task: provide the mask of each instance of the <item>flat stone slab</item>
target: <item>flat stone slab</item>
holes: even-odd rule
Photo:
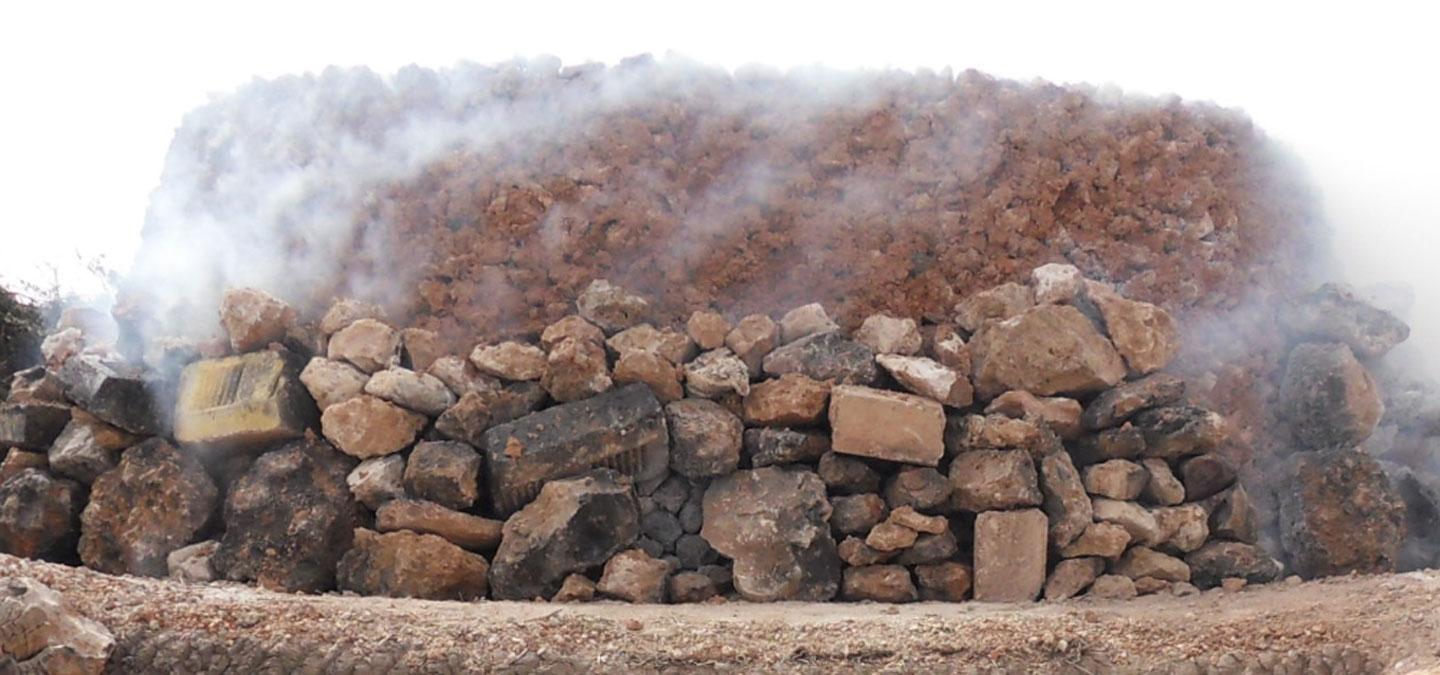
[[[945,419],[942,405],[936,401],[918,396],[853,385],[838,385],[832,389],[829,416],[832,429],[832,450],[838,453],[927,466],[936,466],[944,453],[944,435]]]

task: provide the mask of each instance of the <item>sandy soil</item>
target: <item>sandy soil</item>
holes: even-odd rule
[[[746,671],[809,672],[834,670],[904,672],[1351,672],[1440,673],[1440,571],[1283,583],[1231,592],[1217,590],[1190,597],[1153,596],[1130,601],[1074,601],[1018,606],[925,603],[899,606],[805,603],[636,606],[608,602],[579,605],[498,602],[450,603],[390,599],[276,594],[233,584],[187,585],[165,580],[111,577],[85,570],[0,556],[0,574],[33,576],[64,594],[77,610],[107,625],[118,638],[111,671],[234,672],[464,672],[489,671],[602,672]]]

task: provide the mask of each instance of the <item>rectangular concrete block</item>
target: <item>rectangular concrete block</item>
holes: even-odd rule
[[[668,467],[669,435],[662,406],[646,384],[637,383],[583,400],[553,407],[489,429],[485,434],[485,449],[488,466],[488,492],[496,512],[503,516],[515,511],[534,499],[545,482],[576,475],[597,467],[608,467],[635,478],[637,483],[660,478]]]
[[[1048,520],[1044,512],[1037,508],[1012,511],[988,511],[977,515],[974,533],[974,599],[984,602],[1029,602],[1036,599],[1046,582]]]
[[[942,405],[936,401],[918,396],[854,385],[836,385],[831,391],[829,418],[832,430],[832,450],[837,453],[926,466],[936,466],[944,453],[945,416]]]
[[[72,418],[69,406],[49,403],[30,402],[0,406],[0,447],[17,447],[24,450],[43,451],[47,450]]]
[[[300,365],[295,358],[277,351],[260,351],[237,356],[197,361],[187,366],[181,374],[173,421],[175,439],[182,444],[203,444],[227,447],[254,446],[303,436],[306,428],[316,417],[315,404],[299,380]]]

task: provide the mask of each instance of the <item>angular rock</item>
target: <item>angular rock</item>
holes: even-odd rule
[[[99,675],[105,671],[114,648],[114,638],[104,626],[73,611],[58,593],[36,580],[19,577],[0,578],[0,625],[5,626],[0,636],[0,662],[8,672],[62,675]]]
[[[15,447],[28,450],[46,451],[67,426],[71,418],[70,408],[64,405],[37,402],[0,405],[0,445]]]
[[[908,506],[901,506],[891,511],[886,522],[913,530],[919,533],[928,534],[941,534],[949,531],[949,520],[943,516],[921,514],[912,507]]]
[[[831,450],[829,436],[821,432],[773,428],[745,429],[743,434],[744,450],[752,467],[759,468],[764,466],[815,462]]]
[[[645,317],[650,304],[642,298],[630,294],[623,289],[604,279],[598,279],[591,282],[587,287],[576,299],[576,306],[580,316],[602,329],[608,336],[638,323]]]
[[[379,305],[372,303],[367,303],[351,299],[336,299],[331,305],[321,319],[318,328],[327,336],[332,335],[354,322],[363,319],[369,319],[384,322],[387,318],[386,313]]]
[[[480,394],[490,414],[490,422],[492,426],[513,421],[544,409],[549,401],[548,394],[538,382],[519,382],[508,384],[492,394]]]
[[[320,417],[323,435],[342,451],[354,457],[365,459],[395,453],[409,446],[429,421],[425,416],[368,395],[363,395],[329,406]]]
[[[1405,530],[1406,534],[1397,557],[1397,571],[1404,572],[1440,566],[1440,492],[1424,481],[1407,467],[1387,462],[1381,462],[1382,467],[1405,506]]]
[[[831,388],[830,384],[817,381],[797,373],[789,373],[774,379],[766,380],[752,385],[749,393],[744,398],[744,418],[748,424],[763,426],[812,426],[818,424],[826,413]]]
[[[159,408],[154,396],[155,383],[142,377],[138,369],[108,363],[98,356],[83,354],[67,360],[56,374],[63,386],[66,397],[88,412],[106,422],[132,433],[144,435],[160,434],[164,427]]]
[[[462,510],[470,508],[479,496],[479,475],[482,458],[473,448],[464,443],[449,441],[418,443],[408,458],[403,479],[406,493],[420,499],[430,501],[451,509]]]
[[[26,451],[12,446],[7,452],[4,458],[0,463],[0,485],[11,477],[27,469],[33,468],[48,469],[48,457],[43,453]]]
[[[884,552],[892,552],[908,548],[914,544],[918,536],[917,532],[913,529],[889,522],[883,522],[878,524],[869,532],[864,541],[867,546],[877,551]]]
[[[674,603],[700,603],[716,596],[719,592],[713,580],[705,575],[698,572],[680,572],[671,577],[668,584],[669,596]]]
[[[838,533],[848,535],[862,535],[868,533],[874,526],[883,521],[888,512],[885,502],[879,495],[871,493],[853,495],[837,496],[830,499],[833,510],[829,523]]]
[[[1218,414],[1192,405],[1147,409],[1134,417],[1134,425],[1145,435],[1145,456],[1172,459],[1203,452],[1217,447],[1227,436],[1226,421]]]
[[[56,440],[48,454],[48,463],[54,473],[89,485],[97,477],[118,464],[119,452],[124,446],[117,447],[104,441],[108,439],[134,442],[134,437],[102,423],[87,424],[72,420]],[[97,427],[108,427],[108,432],[104,429],[97,431]]]
[[[1050,521],[1050,542],[1052,547],[1059,549],[1068,546],[1093,526],[1092,504],[1085,490],[1080,477],[1068,453],[1061,450],[1047,455],[1040,462],[1040,484],[1043,495],[1043,508]]]
[[[1106,574],[1097,578],[1091,585],[1088,596],[1102,599],[1119,600],[1126,600],[1136,598],[1138,593],[1134,580],[1126,576],[1111,574]]]
[[[950,480],[933,468],[925,467],[905,467],[886,480],[884,491],[885,503],[892,509],[911,507],[917,510],[926,511],[938,509],[947,503],[953,490]]]
[[[661,356],[671,363],[676,365],[683,364],[695,356],[696,346],[690,337],[685,334],[671,330],[659,330],[648,324],[641,324],[617,333],[603,342],[617,357],[632,352],[650,352]],[[588,336],[581,336],[584,342],[596,342]]]
[[[881,485],[881,475],[861,460],[829,452],[821,457],[817,467],[817,473],[830,491],[840,494],[851,494],[873,492],[879,492]]]
[[[1042,396],[1061,394],[1078,395],[1100,392],[1120,382],[1126,374],[1125,366],[1114,346],[1074,307],[1059,305],[1045,305],[1028,310],[1012,318],[987,324],[971,341],[974,385],[979,399],[989,399],[1010,390],[1023,390]]]
[[[570,574],[564,580],[559,591],[551,598],[551,602],[588,602],[593,600],[597,591],[595,582],[581,574]]]
[[[1186,556],[1185,560],[1190,568],[1193,583],[1202,588],[1216,587],[1225,578],[1242,578],[1251,583],[1268,583],[1279,579],[1283,569],[1281,565],[1261,549],[1249,544],[1225,541],[1212,541]]]
[[[951,453],[962,453],[979,450],[1023,449],[1036,459],[1062,448],[1062,444],[1053,432],[1041,425],[1029,420],[1014,419],[1000,415],[968,415],[961,417],[952,417],[947,422],[945,445]]]
[[[750,393],[750,373],[744,362],[733,354],[727,347],[704,352],[685,366],[685,387],[688,394],[694,397],[714,399],[730,394],[745,396]]]
[[[1192,503],[1179,506],[1154,509],[1152,512],[1161,530],[1161,540],[1157,543],[1157,547],[1168,552],[1173,551],[1187,553],[1198,549],[1211,534],[1208,525],[1209,515],[1204,506],[1197,503]]]
[[[1147,502],[1164,506],[1170,506],[1177,505],[1185,501],[1186,495],[1184,486],[1174,474],[1166,460],[1154,458],[1141,459],[1141,464],[1147,472],[1147,480],[1146,485],[1140,496]]]
[[[1281,543],[1289,569],[1305,578],[1346,574],[1350,572],[1379,573],[1395,571],[1396,558],[1404,532],[1404,504],[1379,465],[1362,451],[1344,448],[1292,454],[1276,488]]]
[[[496,344],[478,346],[470,353],[470,360],[482,374],[513,381],[531,381],[541,379],[545,374],[547,366],[546,352],[534,345],[512,341],[507,341]]]
[[[52,372],[41,366],[36,366],[15,372],[11,379],[9,392],[6,403],[65,403],[62,385]]]
[[[362,394],[369,378],[366,374],[346,363],[321,357],[314,357],[307,364],[298,377],[314,399],[321,412],[331,406]]]
[[[84,487],[71,480],[56,478],[40,468],[25,469],[6,479],[0,486],[0,552],[24,558],[58,558],[72,551],[78,535],[79,516],[85,505]]]
[[[82,513],[78,555],[87,567],[110,574],[132,574],[157,577],[165,576],[168,571],[166,559],[170,552],[192,542],[212,518],[219,499],[217,488],[198,461],[189,453],[182,453],[161,439],[153,437],[125,451],[118,466],[97,478],[92,486],[89,502]]]
[[[761,372],[763,358],[777,346],[780,336],[779,326],[767,316],[759,314],[753,314],[742,318],[726,336],[724,345],[745,363],[749,372],[757,374]]]
[[[168,578],[188,583],[209,583],[217,578],[213,563],[213,558],[220,545],[218,540],[208,540],[174,550],[167,557]]]
[[[433,502],[402,498],[384,502],[376,512],[376,529],[381,532],[390,532],[404,530],[439,536],[464,549],[480,552],[495,551],[501,540],[503,523],[498,521],[449,509]]]
[[[1048,522],[1044,513],[1038,509],[1023,509],[1014,511],[987,511],[976,516],[974,535],[974,596],[978,602],[1027,602],[1036,599],[1045,583]]]
[[[356,500],[373,510],[390,500],[403,498],[405,494],[403,483],[403,476],[406,462],[405,458],[397,454],[365,459],[348,474],[346,480],[347,486]]]
[[[832,389],[828,416],[832,430],[832,448],[834,452],[918,465],[935,466],[944,454],[944,434],[945,420],[942,407],[934,401],[910,395],[850,385],[838,385]]]
[[[1378,358],[1409,337],[1410,328],[1393,314],[1363,299],[1351,288],[1342,284],[1326,283],[1314,291],[1303,296],[1280,313],[1281,321],[1293,334],[1302,339],[1342,342],[1348,346],[1356,356],[1365,359]]]
[[[71,327],[59,330],[46,336],[40,346],[41,357],[45,366],[51,368],[59,368],[66,360],[78,354],[84,349],[85,343],[83,332],[77,328]]]
[[[849,567],[844,570],[840,597],[847,601],[867,601],[889,603],[898,603],[913,602],[919,599],[919,594],[907,569],[898,565],[873,565],[862,567]]]
[[[455,403],[457,398],[442,381],[430,375],[403,368],[395,367],[380,371],[371,376],[364,388],[364,393],[383,399],[405,408],[431,416],[438,416]]]
[[[819,381],[830,381],[835,384],[850,385],[868,385],[874,383],[877,375],[873,351],[863,345],[846,339],[837,332],[824,332],[798,339],[774,350],[764,358],[762,367],[765,374],[775,377],[788,373],[799,373]]]
[[[705,519],[701,534],[719,553],[734,560],[734,588],[747,600],[764,602],[782,600],[826,601],[835,595],[840,585],[840,559],[827,522],[832,512],[822,481],[813,472],[772,467],[739,471],[713,480],[705,494],[703,508]]]
[[[1071,543],[1061,548],[1060,555],[1065,558],[1092,556],[1115,559],[1121,555],[1131,541],[1131,535],[1122,525],[1110,522],[1094,522],[1088,526],[1082,534]]]
[[[1216,453],[1209,453],[1185,459],[1179,466],[1186,496],[1193,501],[1205,499],[1233,485],[1237,477],[1237,470],[1230,461]]]
[[[1174,583],[1183,583],[1188,584],[1188,582],[1173,582],[1152,577],[1143,577],[1135,580],[1136,591],[1138,596],[1150,595],[1163,592],[1169,590]]]
[[[963,374],[968,378],[973,371],[973,364],[969,348],[962,336],[955,332],[954,328],[946,323],[935,327],[930,339],[931,341],[927,351],[935,360],[959,373]]]
[[[730,332],[730,326],[723,316],[716,312],[707,310],[693,312],[687,321],[686,328],[687,333],[695,343],[699,349],[706,351],[714,350],[724,346],[725,336]]]
[[[609,372],[604,348],[592,342],[572,339],[562,341],[550,351],[541,381],[542,385],[552,398],[561,403],[577,401],[610,390],[614,384]]]
[[[409,369],[423,374],[436,360],[444,355],[442,344],[438,335],[435,331],[411,327],[401,331],[403,355]]]
[[[197,361],[185,367],[181,374],[173,419],[173,436],[180,444],[235,448],[251,448],[303,436],[316,417],[316,410],[299,378],[301,370],[299,358],[277,351],[265,351],[223,358]]]
[[[695,533],[686,533],[676,540],[675,546],[676,554],[681,563],[681,567],[687,569],[698,569],[717,560],[719,556],[704,538]]]
[[[1133,543],[1141,545],[1155,545],[1163,540],[1163,533],[1152,513],[1132,502],[1120,501],[1096,496],[1091,502],[1096,522],[1112,522],[1120,525],[1130,534]]]
[[[787,312],[780,321],[782,344],[787,344],[808,336],[827,332],[838,331],[839,327],[828,315],[820,303],[811,303],[793,309]]]
[[[1086,491],[1091,494],[1123,501],[1135,500],[1141,493],[1149,480],[1149,474],[1141,465],[1131,461],[1115,459],[1084,467],[1083,475]]]
[[[400,332],[375,319],[361,318],[350,323],[333,334],[327,344],[327,357],[332,360],[343,360],[370,374],[399,364]]]
[[[1124,359],[1131,375],[1145,375],[1162,369],[1169,364],[1179,349],[1180,343],[1177,326],[1172,316],[1164,309],[1150,303],[1123,298],[1108,285],[1088,280],[1085,285],[1086,296],[1099,310],[1108,334],[1116,349]]]
[[[483,395],[474,392],[470,392],[461,397],[457,402],[441,413],[434,426],[435,432],[447,440],[463,442],[478,447],[484,445],[484,432],[490,426],[491,413]]]
[[[890,354],[881,354],[876,357],[877,363],[908,391],[956,408],[968,407],[973,401],[974,392],[968,377],[926,357],[905,356]]]
[[[1100,394],[1085,409],[1080,419],[1087,429],[1098,430],[1118,426],[1142,410],[1171,405],[1179,402],[1184,395],[1186,387],[1183,379],[1167,373],[1156,373],[1133,381],[1122,383]]]
[[[914,355],[919,353],[922,345],[922,338],[915,320],[910,318],[897,318],[881,314],[868,316],[851,337],[854,341],[867,347],[879,355]]]
[[[1126,576],[1134,580],[1147,577],[1169,581],[1190,582],[1191,570],[1184,561],[1143,546],[1135,546],[1126,551],[1113,568],[1112,573]]]
[[[1058,563],[1044,586],[1044,599],[1052,601],[1064,600],[1076,596],[1090,586],[1105,570],[1105,560],[1097,557],[1083,557],[1063,560]]]
[[[1280,391],[1280,407],[1295,439],[1307,449],[1356,446],[1370,436],[1384,413],[1384,406],[1378,388],[1370,374],[1354,357],[1345,345],[1338,343],[1305,343],[1296,346],[1290,353]]]
[[[1073,399],[1061,397],[1037,397],[1025,391],[1009,391],[992,400],[983,411],[988,415],[998,414],[1011,418],[1042,422],[1061,438],[1069,440],[1079,437],[1083,430],[1080,423],[1082,411],[1080,403]]]
[[[348,489],[345,479],[358,463],[322,441],[297,441],[263,455],[228,489],[223,514],[225,533],[212,562],[217,575],[235,581],[253,581],[265,588],[286,592],[320,592],[334,588],[335,565],[350,546],[355,528],[361,524],[361,510]]]
[[[684,397],[684,370],[658,354],[650,351],[627,351],[620,356],[615,365],[612,378],[617,387],[639,382],[648,385],[662,403],[666,403],[679,400]]]
[[[1083,289],[1085,280],[1083,275],[1077,267],[1068,264],[1050,263],[1032,269],[1030,277],[1030,285],[1033,290],[1036,304],[1070,304]]]
[[[336,572],[339,587],[362,595],[464,601],[486,597],[489,567],[482,556],[466,551],[438,536],[401,531],[382,534],[367,529],[355,529],[354,545],[339,561]]]
[[[565,339],[569,338],[601,344],[605,343],[605,333],[598,327],[578,315],[569,315],[546,327],[540,336],[540,343],[542,348],[548,351]]]
[[[734,471],[738,465],[743,441],[742,437],[743,427],[740,419],[718,404],[704,399],[685,399],[668,404],[665,408],[665,415],[670,433],[671,445],[670,469],[684,476],[694,478],[723,475]]]
[[[664,602],[669,566],[662,560],[654,559],[636,548],[615,554],[607,563],[596,589],[602,594],[635,603],[647,603],[656,604]]]
[[[988,321],[1003,321],[1018,315],[1034,306],[1034,292],[1027,286],[1011,282],[975,294],[958,303],[955,308],[957,325],[970,333],[975,333]]]
[[[850,536],[839,544],[837,552],[841,560],[847,565],[854,567],[859,567],[884,563],[896,557],[899,551],[879,551],[867,545],[861,537]]]
[[[1103,430],[1093,435],[1082,436],[1071,447],[1072,454],[1077,464],[1086,465],[1113,459],[1135,459],[1145,453],[1147,447],[1144,432],[1127,422],[1120,427]]]
[[[925,601],[958,602],[965,600],[970,591],[972,576],[970,567],[958,562],[945,562],[931,565],[919,565],[914,568],[915,576],[918,583],[920,599]]]
[[[955,458],[950,467],[950,478],[953,488],[951,503],[954,508],[965,511],[976,512],[1032,506],[1040,506],[1043,502],[1043,496],[1039,488],[1036,470],[1029,454],[1020,450],[980,450],[963,453]]]
[[[1243,486],[1238,484],[1229,490],[1206,501],[1210,511],[1209,530],[1215,537],[1253,544],[1258,542],[1258,525],[1254,505]]]
[[[458,397],[462,398],[468,394],[473,393],[489,396],[501,392],[502,383],[497,379],[482,373],[468,359],[457,356],[444,356],[437,359],[426,369],[426,373],[435,377],[441,381]]]
[[[222,296],[220,307],[220,323],[228,335],[232,349],[238,354],[263,348],[269,343],[283,341],[289,327],[296,320],[296,311],[284,302],[261,290],[252,288],[227,289]]]
[[[940,563],[952,560],[959,552],[959,543],[952,531],[947,531],[937,534],[923,534],[919,536],[911,547],[900,552],[899,556],[894,559],[897,564],[908,566]]]

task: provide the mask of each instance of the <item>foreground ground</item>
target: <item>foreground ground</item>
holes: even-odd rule
[[[817,604],[636,606],[608,603],[577,605],[495,602],[465,603],[275,594],[234,584],[186,585],[164,580],[118,577],[0,555],[0,575],[30,575],[64,594],[77,610],[105,624],[117,636],[112,672],[523,672],[824,671],[1089,673],[1114,672],[1440,672],[1440,571],[1271,585],[1229,593],[1217,590],[1186,598],[1152,596],[1126,602],[1080,600],[1022,606],[964,604]]]

